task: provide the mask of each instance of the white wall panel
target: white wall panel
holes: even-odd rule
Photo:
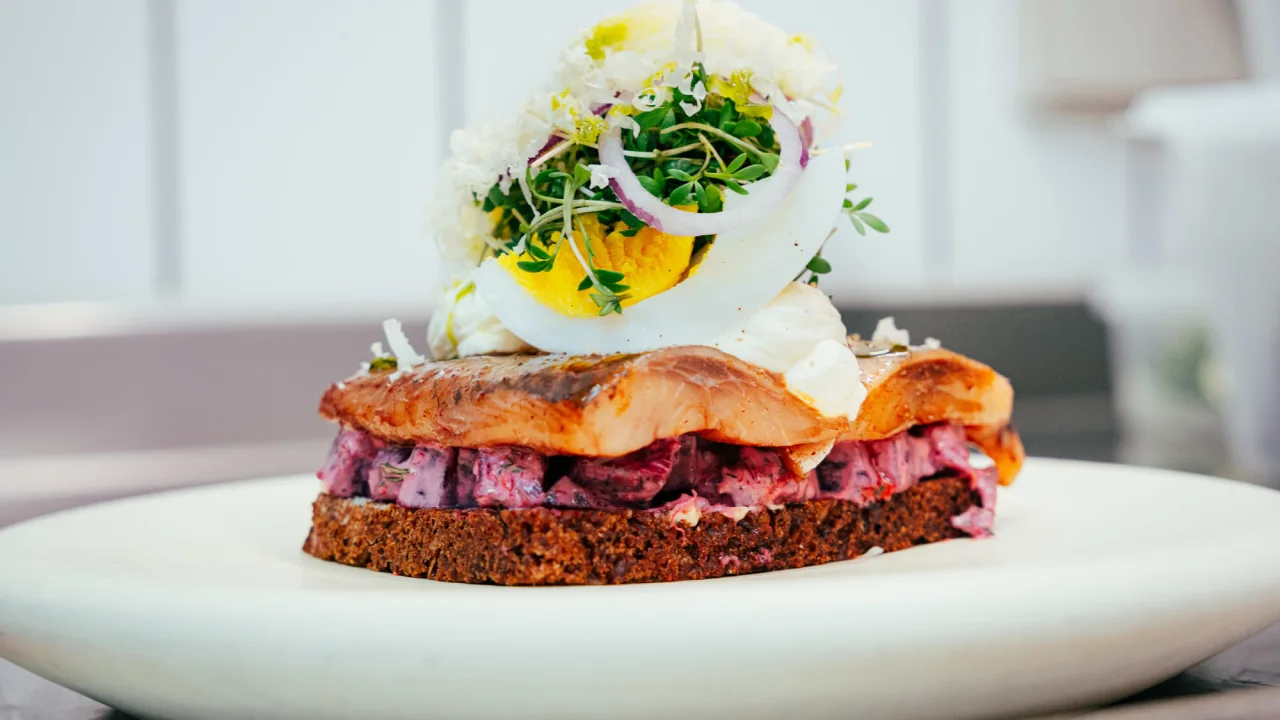
[[[857,155],[851,178],[876,198],[872,208],[893,228],[891,235],[862,238],[846,228],[829,242],[827,253],[836,269],[824,286],[838,295],[921,278],[923,274],[923,247],[921,241],[923,207],[921,185],[918,4],[913,0],[792,0],[746,0],[742,5],[788,31],[803,32],[816,39],[843,69],[846,89],[843,103],[848,115],[832,142],[871,141],[874,147]],[[465,4],[466,120],[470,123],[496,112],[508,111],[550,78],[558,51],[573,38],[575,32],[633,4],[625,0],[549,0],[533,3],[516,0],[476,0]]]
[[[1023,287],[1087,283],[1121,257],[1124,237],[1124,156],[1121,141],[1100,125],[1072,126],[1033,115],[1022,101],[1018,65],[1018,12],[1014,0],[984,0],[980,2],[951,2],[950,19],[952,111],[948,142],[951,149],[955,284]]]
[[[435,278],[435,252],[423,231],[426,202],[441,159],[436,73],[450,70],[436,67],[436,3],[411,0],[342,1],[334,0],[179,0],[177,12],[181,258],[185,295],[191,300],[235,304],[427,300]]]
[[[85,0],[0,0],[0,304],[68,300],[142,300],[151,294],[154,282],[151,159],[148,95],[147,20],[143,0],[120,0],[108,3]]]

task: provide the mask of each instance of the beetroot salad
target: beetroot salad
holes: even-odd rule
[[[462,509],[476,508],[521,509],[540,507],[571,509],[664,511],[688,522],[711,510],[740,518],[751,511],[813,500],[844,500],[863,506],[885,500],[927,479],[967,475],[976,494],[975,506],[952,520],[955,526],[977,536],[988,533],[993,517],[997,476],[993,467],[974,468],[962,426],[946,423],[917,426],[882,440],[840,442],[805,479],[795,478],[775,449],[721,444],[690,435],[659,440],[635,452],[616,458],[549,456],[525,447],[454,448],[431,444],[394,447],[356,430],[341,429],[323,468],[317,473],[325,492],[333,496],[364,498],[415,508]]]

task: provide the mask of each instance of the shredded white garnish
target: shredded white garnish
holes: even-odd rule
[[[899,345],[910,346],[910,335],[908,331],[897,327],[893,316],[888,316],[880,320],[877,324],[872,337],[872,342],[885,342]]]
[[[392,318],[384,321],[383,326],[392,355],[397,359],[397,374],[425,363],[426,359],[415,351],[404,332],[399,320]],[[380,346],[380,343],[375,343],[375,346]]]

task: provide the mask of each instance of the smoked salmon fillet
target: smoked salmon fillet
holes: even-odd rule
[[[782,377],[707,346],[684,346],[633,355],[595,356],[535,355],[488,356],[431,362],[405,373],[375,372],[332,385],[321,398],[320,415],[393,445],[433,444],[454,447],[522,446],[549,455],[616,457],[644,448],[658,440],[692,433],[716,442],[759,447],[822,447],[834,441],[883,439],[917,426],[946,421],[965,426],[967,436],[997,462],[1001,483],[1010,483],[1023,462],[1022,445],[1010,424],[1013,396],[1011,383],[984,364],[945,349],[925,349],[858,360],[868,394],[855,421],[823,416],[787,390]]]

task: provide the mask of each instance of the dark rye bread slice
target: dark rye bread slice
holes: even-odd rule
[[[949,477],[923,481],[888,500],[861,508],[844,500],[816,500],[748,514],[739,522],[715,512],[704,513],[695,527],[674,523],[664,514],[643,510],[616,511],[539,508],[519,510],[468,509],[410,509],[391,504],[359,502],[321,494],[313,505],[313,527],[302,549],[317,558],[407,576],[454,582],[517,585],[609,584],[700,579],[808,566],[856,557],[877,546],[890,551],[967,535],[951,525],[951,518],[982,502],[965,477]]]

